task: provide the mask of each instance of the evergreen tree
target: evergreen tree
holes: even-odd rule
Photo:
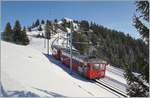
[[[84,34],[80,32],[73,32],[73,44],[77,50],[80,50],[78,51],[82,54],[88,54],[88,47],[89,49],[88,45],[88,41],[89,43],[87,36]]]
[[[36,27],[34,22],[33,21],[31,28],[32,28]]]
[[[70,28],[70,22],[68,20],[68,23],[66,19],[61,20],[63,21],[62,25],[65,29],[66,27]]]
[[[80,26],[81,30],[88,31],[89,29],[89,25],[88,21],[82,20],[80,24]]]
[[[56,19],[53,21],[56,23],[59,21]]]
[[[43,30],[40,24],[38,30],[38,31],[42,31]]]
[[[50,20],[47,20],[46,23],[47,25],[51,25],[52,24]]]
[[[141,42],[143,41],[137,40],[137,45],[138,43],[141,47],[141,51],[142,53],[146,51],[147,54],[143,54],[144,56],[139,55],[136,60],[136,62],[139,64],[135,66],[137,67],[135,68],[139,67],[138,72],[140,73],[139,77],[135,76],[132,72],[132,71],[128,64],[127,66],[126,64],[125,69],[125,77],[127,80],[128,85],[127,92],[128,90],[128,95],[132,97],[145,97],[149,96],[149,89],[144,83],[146,79],[146,82],[149,82],[149,73],[148,75],[149,69],[149,65],[148,61],[149,62],[147,58],[148,58],[148,52],[147,52],[148,50],[147,45],[145,46],[146,48],[143,47],[145,43]],[[139,19],[142,18],[148,22],[149,22],[149,5],[148,1],[137,1],[136,4],[137,9],[136,10],[142,14],[138,17],[139,16],[134,16],[133,22],[135,27],[142,36],[144,40],[145,38],[147,42],[148,44],[149,42],[149,28],[144,25],[146,24],[142,24],[144,23]],[[136,64],[129,64],[133,66]],[[137,50],[135,49],[134,49],[135,51]],[[136,51],[139,52],[139,51],[140,50]],[[132,55],[132,54],[129,55],[133,56]],[[130,38],[129,40],[131,40]],[[130,51],[128,52],[130,53]]]
[[[13,36],[13,40],[14,42],[20,44],[18,43],[22,43],[20,42],[21,40],[21,34],[22,30],[21,32],[21,26],[19,21],[17,20],[15,23],[13,30],[13,34],[14,32]]]
[[[141,21],[142,19],[146,21],[144,22],[149,22],[149,2],[147,1],[136,1],[136,7],[138,8],[135,10],[141,14],[138,16],[134,16],[133,22],[135,27],[145,40],[149,43],[149,28],[144,24],[145,23]]]
[[[49,21],[47,21],[45,27],[45,35],[47,39],[50,39],[51,38],[51,34],[50,29]]]
[[[45,21],[43,20],[42,19],[41,24],[45,24]]]
[[[31,32],[31,27],[28,27],[28,31]]]
[[[26,28],[24,27],[22,32],[21,33],[21,41],[23,45],[28,45],[29,44],[29,40],[26,34]]]
[[[144,40],[144,37],[149,44],[149,28],[145,26],[144,22],[140,21],[140,18],[144,19],[145,21],[149,22],[149,2],[147,1],[137,1],[136,4],[137,9],[136,9],[139,13],[140,11],[140,16],[141,17],[135,16],[133,20],[135,28],[136,28],[143,37],[143,38]],[[140,72],[143,72],[147,70],[142,70],[143,69],[149,69],[149,63],[148,65],[149,60],[146,58],[141,59],[143,60],[143,64],[140,66],[144,67],[141,69],[142,71]],[[147,73],[143,74],[145,78],[147,81],[148,83],[149,81],[149,74],[148,73],[146,74]],[[140,44],[142,45],[145,43]],[[149,49],[145,50],[148,51],[148,50]]]
[[[147,86],[143,83],[145,81],[140,80],[140,78],[135,76],[130,69],[129,65],[125,65],[125,74],[124,75],[127,80],[128,87],[127,90],[127,94],[131,97],[144,97],[148,96],[148,93],[149,87]]]
[[[12,41],[12,36],[13,34],[11,26],[9,22],[6,24],[6,26],[4,32],[2,34],[2,39],[6,41]]]
[[[38,18],[37,21],[35,23],[35,27],[39,26],[40,24],[40,22]]]

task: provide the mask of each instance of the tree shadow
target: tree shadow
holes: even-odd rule
[[[33,88],[35,89],[45,93],[51,96],[56,97],[67,97],[60,94],[53,92],[41,89],[37,88]]]
[[[0,96],[3,97],[41,97],[36,94],[29,91],[16,91],[18,90],[14,91],[6,91],[3,87],[1,83],[0,84]]]
[[[70,70],[69,66],[68,66],[64,64],[60,61],[56,59],[50,54],[51,55],[44,54],[48,59],[48,60],[58,66],[66,72],[68,73],[66,74],[68,74],[74,78],[87,82],[89,82],[89,80],[85,77],[81,75],[76,71],[72,70],[72,71],[70,74]]]

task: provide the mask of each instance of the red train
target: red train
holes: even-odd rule
[[[74,50],[72,52],[72,69],[78,72],[87,78],[92,79],[97,79],[105,77],[105,72],[107,63],[106,61],[95,58],[87,58],[86,56],[80,55],[79,56],[79,52]],[[61,60],[62,63],[67,65],[68,67],[70,63],[70,51],[68,49],[62,48],[61,47],[57,45],[53,45],[52,48],[52,54],[56,59]]]

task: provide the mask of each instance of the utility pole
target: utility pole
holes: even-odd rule
[[[46,23],[45,30],[45,43],[47,38],[47,55],[49,55],[49,40],[51,37],[51,31],[48,23]]]
[[[47,33],[46,31],[47,35],[46,33],[47,37],[47,55],[49,55],[49,40],[51,37],[52,29],[51,31],[50,26],[52,26],[52,20],[49,24],[48,22],[46,28],[47,26]],[[51,15],[51,9],[50,11],[50,17]]]
[[[49,56],[49,39],[51,39],[51,36],[52,30],[50,30],[49,24],[47,27],[48,28],[47,35],[47,53]]]
[[[69,33],[67,31],[67,44],[66,48],[68,48],[69,40],[69,34],[68,36]]]
[[[49,39],[47,37],[47,55],[49,55]]]
[[[71,30],[70,37],[70,74],[72,74],[72,39],[73,27],[73,23],[71,22],[70,26]]]
[[[46,33],[44,36],[44,48],[46,48]]]

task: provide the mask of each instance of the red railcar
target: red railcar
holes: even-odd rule
[[[79,54],[79,52],[75,50],[73,50],[72,53],[72,69],[78,72],[84,76],[90,79],[95,79],[105,77],[105,72],[107,63],[106,61],[95,58],[89,58],[85,56]],[[59,46],[55,45],[54,47],[53,45],[52,51],[53,49],[52,55],[57,59],[62,60],[60,61],[70,67],[70,51],[68,49],[62,48]]]

